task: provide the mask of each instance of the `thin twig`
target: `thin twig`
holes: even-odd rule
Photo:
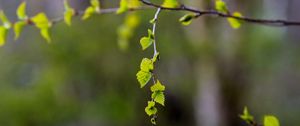
[[[229,13],[224,13],[213,10],[200,10],[190,7],[183,5],[183,4],[179,7],[173,8],[163,7],[163,6],[152,3],[146,0],[139,0],[146,5],[151,6],[156,8],[160,8],[164,10],[182,11],[186,11],[195,13],[197,16],[198,17],[206,15],[222,17],[223,18],[232,18],[243,21],[251,23],[261,24],[263,25],[280,26],[300,26],[300,22],[298,21],[279,20],[278,19],[274,20],[268,19],[260,19],[247,17],[243,16],[244,17],[235,16]]]
[[[154,19],[152,31],[154,38],[153,42],[154,52],[153,57],[155,57],[158,52],[157,51],[156,42],[155,35],[156,29],[156,25],[158,20],[158,16],[161,10],[161,8],[158,8],[156,12],[153,21]]]

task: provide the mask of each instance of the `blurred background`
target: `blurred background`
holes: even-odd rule
[[[147,126],[151,125],[149,117],[145,114],[144,109],[150,96],[149,85],[141,90],[135,76],[139,68],[142,57],[152,57],[152,49],[143,52],[139,44],[139,39],[147,34],[147,29],[151,27],[149,20],[153,18],[155,10],[149,9],[133,13],[139,17],[139,25],[131,31],[132,35],[125,44],[120,44],[120,31],[126,19],[132,12],[120,15],[112,14],[97,15],[86,21],[81,21],[78,17],[73,20],[72,28],[62,22],[55,24],[51,29],[52,43],[48,44],[39,34],[38,29],[32,26],[26,27],[17,41],[13,40],[13,32],[10,31],[6,45],[0,49],[0,126]],[[157,32],[157,43],[161,58],[156,68],[157,74],[162,83],[166,85],[166,107],[159,107],[158,124],[162,126],[247,126],[244,122],[239,119],[238,115],[242,113],[244,106],[248,106],[250,112],[258,122],[262,122],[262,117],[266,114],[271,114],[277,116],[283,126],[295,126],[300,125],[300,87],[298,83],[300,79],[299,36],[300,31],[299,27],[273,27],[244,23],[240,29],[234,31],[224,19],[213,17],[202,17],[195,19],[191,25],[186,27],[181,25],[177,20],[186,13],[180,12],[163,11],[159,17]],[[274,19],[300,20],[299,8],[300,0],[224,0],[232,11],[238,10],[244,15],[251,17]],[[63,16],[64,9],[62,0],[25,0],[28,6],[27,13],[32,16],[42,11],[46,13],[51,20]],[[17,7],[23,0],[0,0],[0,7],[8,16],[10,20],[16,21],[15,11]],[[181,0],[187,5],[203,9],[214,9],[214,0]],[[89,0],[70,0],[71,6],[79,10],[84,10],[89,4]],[[119,0],[100,0],[103,8],[113,8],[118,7]],[[152,1],[160,3],[162,1],[154,0]]]

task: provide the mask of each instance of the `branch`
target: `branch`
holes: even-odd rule
[[[264,25],[279,26],[300,26],[300,22],[295,21],[281,20],[261,19],[246,17],[241,17],[235,16],[229,13],[223,13],[213,10],[201,10],[195,9],[191,7],[186,6],[182,4],[181,5],[180,7],[174,8],[163,7],[163,6],[152,3],[146,0],[139,0],[146,5],[157,8],[161,8],[163,10],[181,11],[185,11],[190,12],[197,14],[196,17],[198,17],[206,15],[213,16],[217,16],[223,18],[233,18],[238,20],[247,22],[252,23],[260,24]]]

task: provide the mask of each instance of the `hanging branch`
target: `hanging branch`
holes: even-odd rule
[[[281,26],[300,26],[300,22],[295,21],[281,20],[275,19],[277,20],[267,19],[260,19],[247,17],[243,16],[244,17],[236,16],[235,16],[229,13],[224,13],[214,10],[199,10],[192,7],[189,7],[183,4],[182,3],[179,7],[173,8],[164,7],[160,5],[152,3],[146,0],[139,0],[143,3],[148,6],[154,7],[156,8],[160,8],[164,10],[179,11],[184,11],[191,12],[197,14],[196,17],[205,16],[205,15],[222,17],[223,18],[233,18],[238,20],[247,22],[252,23],[260,24],[264,25]]]

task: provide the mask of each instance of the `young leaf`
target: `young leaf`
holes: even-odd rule
[[[241,24],[241,21],[238,20],[233,18],[227,18],[227,19],[230,24],[232,28],[236,29],[240,28]],[[242,17],[242,14],[238,12],[234,12],[233,15],[234,16],[238,17]]]
[[[164,7],[170,8],[174,8],[178,6],[179,5],[177,1],[178,0],[164,0],[164,3],[161,5]]]
[[[47,28],[43,28],[45,29],[41,29],[40,32],[43,38],[47,40],[48,43],[52,42],[51,41],[51,39],[49,33],[49,29]]]
[[[133,28],[137,27],[140,23],[140,18],[137,14],[131,13],[132,14],[128,14],[126,17],[125,22],[126,26],[131,27],[129,28]]]
[[[11,24],[9,20],[7,18],[3,11],[0,11],[0,18],[3,24],[3,25],[6,29],[10,29],[11,28]]]
[[[95,9],[94,8],[90,6],[90,7],[87,8],[84,13],[82,17],[82,20],[84,20],[88,19],[91,15],[95,13]]]
[[[140,88],[142,88],[148,83],[152,76],[152,73],[150,72],[140,70],[136,75],[137,77],[137,79],[140,85]]]
[[[215,6],[216,10],[223,13],[227,13],[228,11],[226,4],[223,0],[216,0],[215,2]]]
[[[92,6],[92,7],[96,8],[100,6],[99,0],[91,0],[90,2]]]
[[[86,20],[87,19],[92,15],[97,12],[98,13],[100,13],[100,2],[97,0],[90,0],[90,4],[92,5],[87,8],[86,9],[82,17],[82,20]]]
[[[5,43],[8,30],[8,29],[3,26],[0,26],[0,46],[3,46]]]
[[[150,45],[151,46],[154,41],[154,36],[153,32],[149,29],[148,30],[148,37],[143,37],[140,39],[140,43],[141,45],[143,50],[147,49]]]
[[[135,8],[140,7],[141,3],[139,0],[128,0],[128,8]]]
[[[19,37],[23,29],[23,27],[28,23],[25,21],[19,21],[15,23],[14,26],[15,39],[16,41]]]
[[[156,125],[156,118],[154,117],[151,118],[151,123],[154,125]]]
[[[148,104],[146,108],[145,107],[145,111],[149,117],[150,116],[155,115],[157,112],[157,108],[155,106],[155,102],[151,101],[148,101]]]
[[[163,106],[164,106],[165,100],[165,96],[163,92],[161,91],[156,91],[152,93],[151,98],[156,102],[162,105]]]
[[[154,66],[152,60],[147,58],[143,58],[143,59],[140,65],[140,69],[143,71],[149,72],[150,71],[154,69]]]
[[[66,0],[64,0],[64,5],[65,9],[64,16],[64,20],[67,25],[71,26],[71,24],[72,16],[73,16],[75,12],[74,9],[72,9],[68,3],[68,1]]]
[[[249,113],[247,107],[244,107],[243,113],[244,114],[240,115],[240,118],[248,123],[253,122],[254,117]]]
[[[148,29],[148,36],[150,39],[154,39],[154,32],[153,34],[152,30]]]
[[[157,80],[156,85],[155,83],[152,87],[151,85],[151,91],[153,92],[160,91],[164,91],[165,90],[165,86],[161,84],[159,80]]]
[[[191,24],[193,18],[195,18],[195,14],[187,14],[185,15],[179,19],[179,22],[183,23],[181,24],[186,26],[190,24]]]
[[[90,2],[92,7],[94,8],[96,12],[100,13],[100,4],[99,0],[91,0]]]
[[[159,52],[157,52],[152,59],[153,64],[154,63],[158,60],[159,60]]]
[[[270,115],[268,115],[264,117],[264,126],[280,126],[278,119],[274,116]]]
[[[51,25],[51,21],[50,23],[45,13],[40,13],[35,16],[31,18],[32,22],[34,23],[36,27],[40,29],[40,32],[43,38],[47,40],[47,42],[50,42],[51,40],[49,33],[49,31],[48,31]]]
[[[27,19],[26,10],[26,2],[24,2],[26,1],[22,2],[19,6],[17,10],[17,15],[19,20],[23,20]]]
[[[40,12],[42,13],[39,13],[35,16],[31,18],[32,21],[36,26],[37,27],[40,29],[43,29],[48,28],[52,25],[51,24],[48,19],[46,15],[47,14]]]
[[[153,41],[153,39],[151,39],[148,37],[142,37],[140,41],[140,43],[142,47],[143,50],[147,49],[148,47],[152,45]]]
[[[120,2],[120,6],[116,13],[119,14],[126,12],[128,9],[128,4],[127,0],[121,0]]]

